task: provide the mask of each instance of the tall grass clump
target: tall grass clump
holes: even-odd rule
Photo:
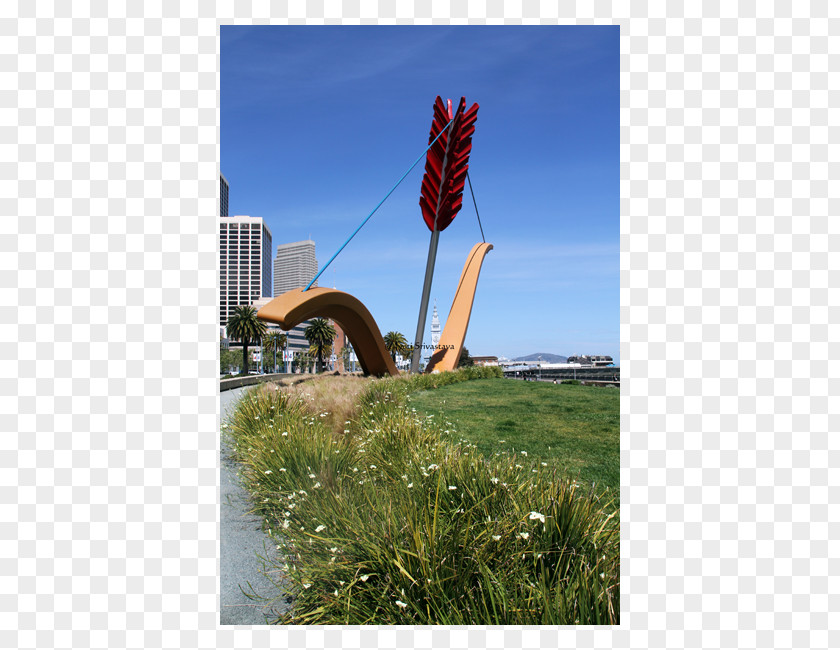
[[[439,385],[481,376],[489,369],[473,368],[454,373],[372,381],[362,394],[357,415],[339,432],[331,432],[320,417],[306,411],[304,403],[280,391],[255,391],[244,398],[226,428],[243,465],[243,478],[281,553],[275,568],[289,577],[296,597],[291,612],[277,622],[304,624],[506,624],[510,625],[615,624],[619,622],[619,528],[614,506],[596,493],[523,456],[501,455],[485,460],[472,446],[451,444],[434,417],[422,418],[405,405],[405,395],[431,380]]]
[[[325,422],[331,430],[343,430],[345,421],[355,416],[359,406],[359,397],[373,379],[365,377],[342,375],[325,375],[286,386],[281,386],[280,390],[290,395],[292,399],[301,401],[305,404],[307,412],[320,416],[321,413],[326,413]]]

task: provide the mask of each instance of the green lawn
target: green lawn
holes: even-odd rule
[[[618,390],[608,388],[519,381],[511,379],[482,379],[414,393],[409,396],[409,404],[424,416],[432,415],[443,418],[454,425],[452,440],[465,439],[474,444],[486,457],[501,451],[520,453],[525,450],[528,459],[546,462],[587,483],[596,482],[599,486],[618,491],[620,482],[620,396]]]

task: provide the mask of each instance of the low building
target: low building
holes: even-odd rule
[[[476,366],[499,366],[499,358],[496,356],[472,356],[471,358]]]
[[[601,367],[614,365],[612,357],[607,355],[579,355],[568,357],[568,363],[577,363],[584,367],[591,366]]]

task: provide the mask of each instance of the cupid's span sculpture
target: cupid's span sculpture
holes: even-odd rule
[[[434,107],[434,116],[426,154],[426,169],[422,183],[420,203],[423,219],[431,234],[428,258],[411,366],[412,373],[418,371],[429,298],[440,232],[450,225],[461,207],[478,104],[465,111],[466,101],[462,97],[457,109],[453,112],[451,99],[445,103],[437,96]],[[386,196],[306,287],[292,290],[280,295],[258,311],[258,317],[288,330],[308,319],[320,316],[333,319],[342,328],[354,349],[365,374],[396,375],[400,373],[387,351],[380,331],[372,315],[358,299],[347,293],[332,289],[310,287],[421,159],[421,155]],[[481,267],[485,256],[494,246],[485,242],[475,245],[467,258],[442,336],[426,368],[427,373],[455,369],[463,347]]]

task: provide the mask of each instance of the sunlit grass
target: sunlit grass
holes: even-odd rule
[[[345,422],[356,415],[359,407],[359,399],[361,394],[368,386],[373,379],[365,377],[349,375],[324,375],[288,386],[281,386],[282,391],[303,402],[307,411],[311,414],[320,415],[326,412],[325,421],[329,429],[333,431],[343,430]]]
[[[563,474],[588,484],[594,482],[617,492],[620,482],[620,397],[618,391],[598,387],[519,381],[511,379],[486,379],[447,386],[441,389],[412,393],[409,397],[409,404],[424,416],[433,415],[450,423],[448,436],[453,441],[470,440],[486,457],[504,451],[516,454],[527,453],[530,457],[550,464]]]
[[[370,381],[359,400],[357,413],[337,431],[300,396],[277,390],[255,390],[245,396],[225,429],[243,466],[243,479],[281,555],[275,569],[289,576],[296,597],[290,613],[277,622],[307,624],[615,624],[619,617],[619,580],[618,523],[613,504],[593,490],[560,477],[554,469],[520,455],[505,454],[486,458],[472,446],[450,442],[444,425],[407,407],[406,394],[420,386],[443,385],[494,374],[490,371],[472,371],[431,376]]]

